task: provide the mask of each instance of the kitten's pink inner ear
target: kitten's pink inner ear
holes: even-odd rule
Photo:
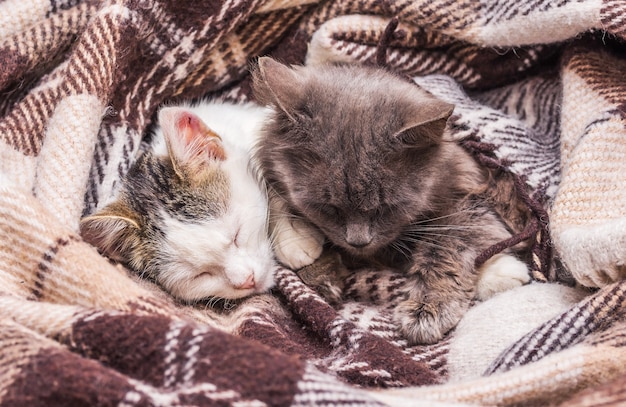
[[[205,153],[211,158],[219,160],[226,160],[226,155],[221,142],[221,137],[205,125],[203,121],[194,114],[186,111],[181,111],[175,121],[176,130],[184,145],[194,147],[195,154],[200,155]]]

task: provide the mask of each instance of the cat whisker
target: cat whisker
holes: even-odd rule
[[[213,296],[215,297],[210,297],[207,302],[208,306],[211,308],[215,308],[217,305],[222,299],[221,297]]]
[[[479,224],[471,225],[447,224],[413,224],[408,226],[408,228],[413,229],[435,230],[436,229],[460,229],[465,230],[469,229],[482,228],[485,226]]]
[[[482,226],[470,227],[461,227],[431,228],[409,228],[404,231],[404,234],[409,235],[418,235],[427,234],[443,236],[454,236],[458,232],[481,232],[485,227],[481,225]]]
[[[280,242],[285,243],[290,243],[292,242],[301,240],[303,238],[310,238],[317,237],[310,233],[300,233],[302,234],[292,236],[288,238],[285,238],[281,236]],[[272,233],[269,238],[272,245],[273,247],[278,239],[278,237],[275,233]]]
[[[231,299],[224,299],[224,303],[223,308],[225,310],[230,310],[236,307],[237,303],[237,302]]]
[[[277,210],[271,210],[270,212],[269,219],[271,220],[278,219],[305,220],[305,218],[299,215],[297,215],[287,211]]]
[[[406,237],[402,239],[407,242],[417,244],[415,245],[423,244],[433,248],[435,248],[450,252],[452,252],[454,248],[444,246],[437,240],[432,238],[428,238],[421,236],[421,238],[412,238]]]
[[[432,222],[453,217],[462,214],[464,214],[475,211],[472,209],[468,209],[460,211],[459,211],[440,216],[429,218],[422,219],[417,221],[413,221],[410,225],[417,225],[428,224]]]
[[[442,233],[424,232],[420,232],[419,234],[415,234],[415,235],[408,233],[410,234],[405,234],[405,236],[411,237],[413,236],[416,240],[420,240],[420,238],[430,237],[433,238],[441,237],[444,238],[448,238],[455,235]]]
[[[204,311],[209,311],[210,307],[211,309],[210,301],[202,301],[198,300],[197,304],[201,303],[201,301],[204,305]]]
[[[390,246],[393,249],[405,257],[405,258],[410,259],[412,254],[411,248],[404,242],[400,240],[398,240],[393,242]]]

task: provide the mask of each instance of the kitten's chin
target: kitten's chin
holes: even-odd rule
[[[180,284],[185,288],[176,287],[168,289],[174,296],[186,302],[193,302],[213,298],[232,300],[242,299],[251,295],[263,292],[268,289],[264,287],[238,288],[223,284],[216,284],[212,281],[216,277],[208,275],[199,275],[191,279],[195,283],[191,287],[188,280]]]

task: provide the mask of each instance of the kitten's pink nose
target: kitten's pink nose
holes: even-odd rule
[[[241,289],[250,289],[255,287],[255,284],[254,275],[252,272],[242,284],[236,286],[236,288]]]

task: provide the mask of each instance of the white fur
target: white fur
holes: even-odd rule
[[[196,223],[182,222],[164,214],[166,243],[164,250],[171,255],[171,264],[160,276],[161,283],[174,295],[184,300],[195,300],[208,297],[237,298],[268,290],[274,283],[273,273],[275,264],[268,234],[268,201],[266,192],[257,179],[251,153],[268,110],[252,104],[242,105],[209,102],[185,108],[198,116],[207,126],[221,137],[226,157],[220,164],[230,180],[230,199],[226,213],[219,218]],[[167,154],[167,149],[161,132],[157,131],[152,150],[157,154]],[[251,276],[255,285],[249,288]]]
[[[479,279],[477,283],[477,298],[480,300],[486,300],[497,294],[525,284],[530,281],[530,276],[526,264],[511,255],[505,254],[497,254],[483,264],[479,270]]]
[[[207,126],[221,137],[227,150],[246,152],[250,152],[258,140],[263,122],[272,110],[251,103],[245,104],[236,104],[213,102],[205,102],[194,106],[180,106],[200,117]],[[159,128],[155,132],[155,138],[152,145],[152,151],[158,155],[167,156],[168,152],[165,141]]]
[[[321,255],[324,241],[324,236],[305,220],[296,219],[292,218],[287,207],[280,198],[275,197],[270,200],[271,210],[273,214],[272,235],[276,257],[283,264],[291,269],[296,270],[311,264]]]
[[[249,159],[249,154],[256,144],[261,133],[262,124],[269,116],[271,109],[260,107],[253,104],[241,105],[219,104],[203,104],[188,109],[204,120],[205,124],[222,137],[229,158],[226,163],[232,175],[241,174],[235,169],[242,168],[244,160]],[[290,219],[291,215],[281,216],[289,212],[281,201],[273,199],[271,203],[274,220],[272,227],[272,237],[276,258],[284,265],[295,270],[312,263],[321,255],[324,239],[323,235],[307,222]],[[156,153],[167,154],[167,149],[164,141],[154,148]],[[239,161],[230,158],[234,155],[230,151],[237,151]],[[239,191],[250,191],[254,188],[241,188],[236,184]],[[244,182],[247,177],[237,177],[238,182]],[[247,153],[247,158],[238,154]]]

